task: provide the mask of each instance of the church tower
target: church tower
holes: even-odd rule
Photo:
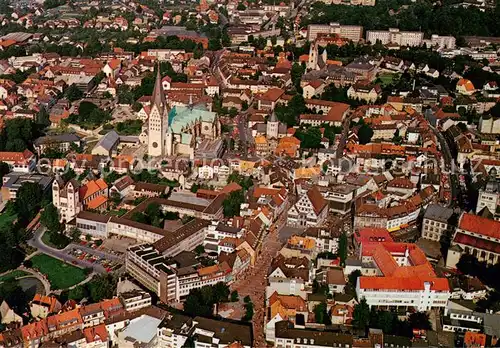
[[[315,70],[317,69],[318,61],[318,46],[316,42],[316,41],[310,44],[310,49],[308,58],[307,69],[311,70]]]
[[[156,79],[150,105],[151,107],[148,123],[148,154],[151,156],[161,156],[165,154],[166,142],[166,135],[168,124],[168,114],[169,110],[163,89],[159,67],[158,65]]]
[[[274,111],[273,111],[267,123],[266,128],[266,134],[267,138],[273,138],[277,139],[278,137],[279,121]]]

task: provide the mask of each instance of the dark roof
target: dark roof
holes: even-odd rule
[[[353,343],[353,336],[346,334],[330,331],[323,331],[308,329],[295,329],[292,323],[285,321],[280,321],[275,324],[275,337],[278,338],[293,339],[295,343],[303,343],[304,346],[309,345],[335,347],[333,346],[345,347],[352,347]]]
[[[210,225],[210,221],[201,219],[194,219],[175,231],[167,234],[162,238],[152,245],[161,253],[169,249],[177,244],[182,241]]]
[[[219,345],[227,345],[235,342],[239,342],[245,346],[253,346],[253,341],[252,326],[246,324],[217,320],[200,317],[196,317],[192,320],[197,323],[196,327],[202,329],[212,332],[214,332],[214,337],[219,339]]]
[[[39,146],[45,144],[61,143],[70,142],[77,142],[81,140],[76,134],[70,133],[63,133],[65,134],[54,135],[50,135],[37,138],[34,142],[34,146]]]

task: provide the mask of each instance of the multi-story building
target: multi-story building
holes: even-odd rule
[[[320,34],[335,34],[342,38],[348,39],[354,41],[352,42],[357,42],[361,40],[363,31],[363,26],[346,25],[342,25],[338,23],[330,23],[329,25],[317,24],[312,24],[308,25],[307,35],[307,39],[311,42],[315,40]]]
[[[313,227],[322,225],[327,217],[328,211],[328,204],[327,202],[320,192],[317,187],[313,187],[304,194],[299,199],[290,209],[287,216],[287,224],[294,226]]]
[[[424,43],[429,47],[436,47],[440,49],[455,49],[456,45],[456,41],[455,37],[451,36],[441,36],[436,34],[432,34],[430,40],[424,40]]]
[[[427,208],[424,214],[422,225],[422,229],[421,234],[422,238],[432,240],[438,242],[445,238],[449,239],[452,233],[453,224],[452,219],[454,216],[453,210],[449,208],[440,205],[434,204],[430,204]]]
[[[159,297],[161,301],[166,303],[183,300],[192,290],[208,285],[213,285],[219,282],[227,282],[231,272],[230,268],[226,262],[212,266],[196,268],[192,267],[177,268],[175,261],[164,256],[155,248],[151,245],[144,244],[132,247],[127,251],[126,262],[126,270],[138,281],[150,290],[156,293]]]
[[[462,254],[466,253],[475,256],[479,261],[483,261],[492,264],[498,263],[500,259],[500,222],[479,216],[467,213],[462,213],[459,220],[452,242],[452,246],[448,251],[448,256],[446,262],[446,266],[450,268],[455,268]]]
[[[391,28],[386,31],[381,31],[375,30],[367,31],[366,36],[366,41],[374,44],[378,41],[385,45],[388,44],[395,44],[401,46],[421,46],[423,42],[424,34],[423,32],[419,32],[401,31],[396,28]]]
[[[414,244],[386,242],[369,242],[361,244],[360,257],[362,263],[374,263],[377,268],[377,276],[362,276],[358,278],[356,289],[358,299],[365,298],[369,306],[396,307],[413,307],[419,311],[425,311],[434,308],[444,308],[450,296],[450,291],[448,280],[437,276],[422,250]]]
[[[217,246],[219,245],[219,242],[225,238],[242,238],[245,231],[244,229],[227,225],[221,222],[212,221],[207,227],[206,235],[203,244],[206,250],[217,250]]]
[[[143,308],[150,307],[152,304],[152,298],[150,294],[144,291],[138,290],[133,290],[125,292],[119,294],[119,297],[124,307],[127,312],[137,311]]]
[[[177,299],[177,277],[171,260],[162,255],[150,245],[138,245],[128,249],[126,256],[126,260],[125,264],[127,272],[131,275],[144,286],[158,295],[161,301],[168,303]]]
[[[49,149],[58,152],[65,153],[70,150],[72,144],[78,148],[80,147],[81,143],[81,139],[76,134],[70,133],[65,133],[65,134],[45,136],[36,139],[33,144],[39,157]]]
[[[183,347],[187,339],[191,337],[193,341],[193,346],[197,348],[226,347],[233,347],[250,348],[254,347],[252,331],[252,327],[234,322],[222,321],[200,317],[191,317],[184,315],[175,313],[171,313],[163,320],[158,328],[157,337],[157,342],[159,347],[171,347],[179,348]]]
[[[13,173],[6,174],[3,178],[3,184],[1,188],[1,198],[3,202],[16,199],[17,192],[21,186],[25,183],[38,183],[42,189],[43,192],[46,192],[51,188],[52,178],[48,176],[37,174],[25,174],[17,173],[11,172]]]
[[[0,152],[0,161],[8,164],[11,170],[15,172],[28,173],[32,172],[36,166],[36,159],[34,154],[30,150],[26,150],[22,152]]]
[[[295,328],[293,324],[288,321],[280,321],[275,324],[275,334],[274,347],[279,348],[311,348],[334,347],[339,347],[352,348],[354,343],[352,335],[329,331],[323,331],[311,329]]]

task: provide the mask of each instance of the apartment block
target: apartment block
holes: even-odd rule
[[[313,41],[321,34],[335,34],[342,38],[348,39],[354,41],[352,42],[357,42],[361,40],[363,32],[363,26],[347,25],[342,25],[338,23],[330,23],[329,25],[313,24],[308,25],[307,38],[309,41]]]
[[[424,32],[419,32],[401,31],[396,28],[391,28],[386,31],[381,31],[375,30],[371,31],[367,31],[366,36],[366,41],[373,44],[379,41],[384,45],[389,44],[395,44],[401,46],[410,46],[410,47],[422,45],[424,36]]]

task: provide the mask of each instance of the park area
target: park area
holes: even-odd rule
[[[76,267],[44,254],[39,254],[34,256],[30,259],[32,262],[32,268],[37,270],[45,276],[51,284],[51,288],[54,290],[59,289],[66,289],[83,281],[87,277],[86,270]]]

